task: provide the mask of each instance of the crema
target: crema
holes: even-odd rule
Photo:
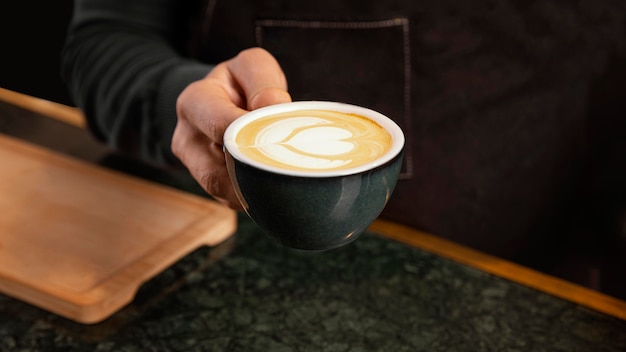
[[[270,115],[255,120],[242,127],[234,138],[241,152],[248,157],[261,163],[284,169],[315,172],[347,169],[368,163],[379,158],[390,150],[393,141],[390,133],[376,122],[364,116],[327,110],[301,110]]]

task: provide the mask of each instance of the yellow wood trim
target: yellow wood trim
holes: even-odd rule
[[[24,94],[13,91],[8,89],[0,88],[0,100],[35,112],[58,120],[76,127],[85,128],[86,122],[83,114],[80,109],[62,104]]]
[[[528,268],[463,246],[441,238],[408,227],[384,220],[377,220],[370,226],[370,230],[383,236],[426,251],[454,261],[552,295],[595,310],[620,319],[626,320],[626,302],[616,298],[570,282]]]

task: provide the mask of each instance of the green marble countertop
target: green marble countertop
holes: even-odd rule
[[[585,309],[571,303],[399,243],[368,233],[349,245],[332,251],[315,253],[294,251],[277,245],[242,215],[237,233],[219,247],[198,249],[144,285],[132,303],[105,321],[94,325],[81,325],[0,294],[0,351],[332,351],[626,351],[626,322]]]

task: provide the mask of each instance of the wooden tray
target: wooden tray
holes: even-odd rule
[[[215,245],[229,237],[236,229],[236,213],[210,200],[82,162],[16,139],[0,134],[0,292],[81,323],[96,323],[108,317],[130,302],[142,284],[193,250],[203,245]]]

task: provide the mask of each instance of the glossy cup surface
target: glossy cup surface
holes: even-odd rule
[[[229,126],[224,136],[224,147],[229,175],[241,204],[250,218],[269,235],[283,245],[301,250],[325,250],[335,248],[353,241],[375,220],[382,211],[393,191],[401,168],[404,137],[401,130],[392,120],[377,112],[362,107],[340,103],[312,101],[281,104],[255,110],[241,117]],[[278,113],[297,110],[330,110],[358,114],[372,119],[392,133],[393,141],[390,151],[375,161],[355,168],[323,172],[292,171],[273,167],[249,159],[239,151],[234,141],[237,131],[251,120]]]

